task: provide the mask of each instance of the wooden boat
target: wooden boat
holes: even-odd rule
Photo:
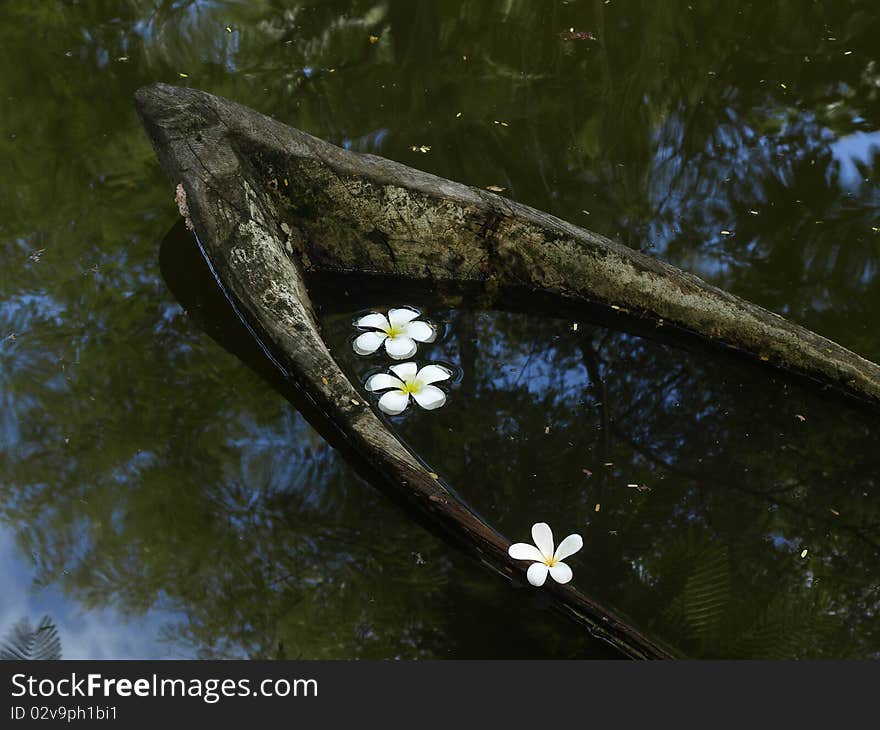
[[[541,298],[567,310],[611,313],[633,328],[653,335],[671,330],[692,341],[723,348],[820,384],[872,407],[880,406],[880,367],[826,339],[664,263],[504,197],[446,180],[383,158],[346,151],[233,102],[196,90],[156,84],[137,91],[137,108],[164,169],[176,191],[180,211],[196,235],[221,285],[272,359],[302,395],[302,406],[313,425],[375,484],[411,508],[430,526],[508,579],[523,579],[523,565],[507,556],[510,542],[471,510],[397,438],[340,369],[321,337],[303,274],[307,271],[355,271],[431,282],[446,281],[469,283]],[[633,658],[672,658],[675,653],[572,585],[553,584],[543,588],[558,608]]]

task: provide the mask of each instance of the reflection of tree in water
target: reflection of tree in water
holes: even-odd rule
[[[400,425],[403,434],[432,465],[509,536],[524,535],[533,519],[546,519],[564,531],[585,527],[586,546],[575,570],[576,582],[594,595],[617,606],[689,653],[705,656],[872,656],[880,647],[874,619],[880,598],[876,577],[880,561],[880,506],[876,501],[877,445],[870,417],[776,379],[759,369],[581,324],[575,335],[569,322],[536,316],[482,314],[476,319],[477,358],[468,378],[474,399],[451,398],[448,406],[427,418],[406,418]],[[425,356],[456,361],[459,341],[454,337]],[[459,315],[451,314],[455,334]]]
[[[36,660],[41,661],[62,659],[61,641],[57,629],[51,618],[47,615],[41,618],[38,624],[34,627],[26,616],[11,627],[0,641],[0,660]]]
[[[174,632],[204,654],[375,656],[512,652],[503,629],[536,632],[521,653],[577,652],[559,623],[542,632],[515,610],[496,616],[502,594],[355,480],[312,431],[259,381],[201,337],[173,301],[159,275],[154,248],[174,216],[165,182],[131,108],[131,91],[150,80],[176,80],[229,96],[340,144],[398,159],[473,185],[502,184],[518,199],[667,257],[876,359],[880,346],[870,314],[880,306],[876,269],[874,158],[864,137],[880,119],[875,63],[876,13],[870,3],[542,3],[284,2],[17,3],[6,8],[0,69],[5,98],[0,238],[0,515],[34,556],[39,578],[91,603],[136,612],[159,603],[185,616]],[[812,616],[835,616],[827,652],[843,647],[843,626],[851,627],[858,655],[875,646],[865,619],[878,597],[869,586],[878,516],[871,495],[872,444],[861,420],[777,386],[739,385],[765,376],[721,374],[715,363],[584,328],[584,338],[553,341],[532,320],[501,319],[497,358],[512,346],[572,373],[563,397],[525,391],[527,379],[488,387],[487,322],[479,316],[455,324],[477,339],[459,353],[480,406],[458,421],[442,465],[460,488],[486,487],[468,496],[511,535],[522,534],[537,505],[567,522],[572,512],[592,527],[576,578],[654,627],[704,653],[751,652],[745,637],[777,621],[783,585]],[[598,41],[563,41],[558,33],[571,26],[594,33]],[[438,428],[463,399],[460,395],[423,427]],[[685,594],[710,603],[704,617],[683,605]],[[748,585],[752,613],[734,608]],[[808,560],[788,560],[802,543],[811,549]],[[648,483],[652,491],[626,490],[625,482]],[[432,145],[430,154],[413,156],[414,143]],[[47,42],[33,44],[33,28],[41,28]]]

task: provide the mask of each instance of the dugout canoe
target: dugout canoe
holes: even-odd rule
[[[649,330],[672,329],[694,340],[727,349],[875,406],[880,404],[880,367],[818,335],[660,261],[494,193],[447,180],[383,158],[344,150],[236,103],[193,89],[156,84],[138,90],[135,104],[161,164],[175,190],[180,212],[193,230],[221,286],[274,363],[299,392],[308,418],[329,441],[343,450],[372,482],[413,510],[430,526],[508,579],[523,580],[523,564],[506,555],[510,541],[469,508],[394,435],[357,386],[348,381],[322,339],[306,284],[306,271],[361,272],[429,282],[457,282],[543,298],[569,311],[625,312],[627,320]],[[646,659],[672,658],[675,653],[571,584],[544,587],[556,607],[629,656]]]

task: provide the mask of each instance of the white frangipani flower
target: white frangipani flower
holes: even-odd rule
[[[419,312],[409,308],[389,309],[388,316],[375,312],[366,315],[357,320],[356,326],[372,330],[359,335],[354,341],[353,348],[358,355],[371,355],[384,343],[387,354],[394,359],[403,360],[413,356],[417,350],[417,342],[432,342],[436,336],[434,328],[426,322],[418,320]]]
[[[381,397],[378,403],[380,409],[387,414],[396,415],[403,412],[409,403],[410,396],[424,409],[431,410],[441,407],[446,401],[446,394],[439,388],[431,384],[451,378],[451,374],[447,369],[437,365],[430,364],[418,369],[415,362],[407,362],[389,367],[392,374],[381,373],[371,376],[366,383],[366,389],[373,392],[387,390]]]
[[[534,586],[539,587],[544,584],[548,573],[557,583],[565,584],[572,580],[573,575],[569,566],[561,561],[579,551],[583,546],[583,538],[577,534],[567,536],[554,551],[554,543],[551,529],[547,523],[535,523],[532,528],[531,532],[535,545],[524,543],[514,543],[509,548],[508,553],[513,559],[535,561],[527,570],[527,580]]]

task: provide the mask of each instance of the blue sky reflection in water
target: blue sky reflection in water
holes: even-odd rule
[[[130,95],[141,84],[162,79],[226,95],[350,149],[377,153],[476,186],[499,185],[513,197],[680,265],[871,357],[880,359],[876,139],[880,124],[877,8],[869,2],[663,3],[175,2],[18,3],[4,7],[0,64],[0,546],[0,630],[24,613],[52,612],[70,655],[157,656],[593,656],[605,651],[534,603],[529,593],[500,584],[432,537],[356,478],[278,393],[213,341],[170,293],[158,264],[159,243],[176,218],[172,197],[134,112]],[[463,369],[448,405],[424,418],[405,418],[399,430],[440,473],[513,539],[524,539],[537,510],[563,533],[582,527],[588,542],[574,564],[576,582],[691,654],[705,656],[876,656],[878,514],[872,418],[755,371],[582,322],[576,338],[567,319],[472,310],[460,302],[418,302],[450,320],[450,335],[435,350]],[[344,358],[352,312],[397,301],[355,290],[347,312],[324,310],[329,335]]]

